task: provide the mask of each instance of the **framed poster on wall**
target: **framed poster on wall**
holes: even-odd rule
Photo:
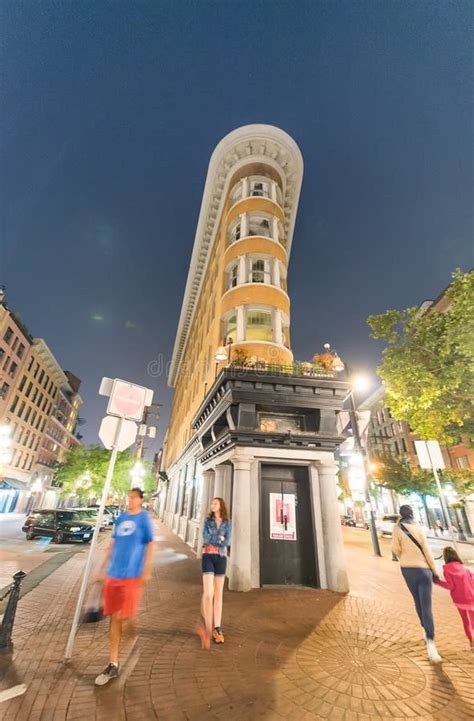
[[[286,540],[297,541],[296,522],[296,498],[295,494],[269,493],[270,509],[270,538],[273,540]]]

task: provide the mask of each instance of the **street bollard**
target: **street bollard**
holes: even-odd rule
[[[21,588],[21,583],[27,574],[22,571],[17,571],[13,577],[13,583],[7,593],[8,597],[7,607],[5,611],[0,629],[0,653],[10,653],[13,647],[12,636],[13,626],[15,618],[16,610]]]

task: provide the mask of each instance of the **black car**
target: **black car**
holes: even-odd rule
[[[26,534],[27,540],[32,540],[35,536],[48,537],[52,537],[55,543],[62,543],[68,541],[81,541],[88,544],[93,536],[95,522],[87,514],[82,511],[73,509],[55,509],[53,510],[41,510],[32,512],[26,519],[22,529]]]

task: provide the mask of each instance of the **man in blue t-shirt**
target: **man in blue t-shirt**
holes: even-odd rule
[[[110,632],[110,663],[96,679],[95,684],[101,686],[119,675],[119,650],[122,633],[122,622],[135,619],[143,585],[151,579],[153,548],[153,529],[149,513],[142,509],[143,499],[143,491],[139,488],[132,488],[128,496],[128,510],[120,515],[115,521],[112,533],[112,541],[105,558],[103,566],[107,571],[103,590],[105,615],[111,615]]]

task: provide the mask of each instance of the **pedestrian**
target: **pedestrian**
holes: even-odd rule
[[[422,527],[415,522],[412,508],[408,505],[401,505],[400,510],[400,521],[393,527],[392,544],[392,551],[399,559],[402,574],[415,603],[416,610],[421,624],[424,630],[428,658],[434,663],[440,663],[442,659],[436,648],[434,640],[434,624],[432,610],[432,592],[433,580],[438,578],[435,562]]]
[[[203,592],[201,606],[201,611],[204,621],[204,627],[199,625],[198,629],[203,648],[210,649],[211,636],[216,644],[225,643],[221,624],[222,619],[223,591],[225,579],[227,562],[227,551],[230,545],[231,533],[231,523],[229,519],[225,502],[221,497],[216,497],[212,500],[209,513],[204,522],[202,545],[202,558]]]
[[[438,579],[435,583],[450,591],[451,597],[461,617],[463,624],[465,633],[470,643],[470,649],[474,654],[474,575],[472,571],[466,567],[455,549],[450,546],[446,546],[443,550],[443,556],[445,564],[443,567],[444,580]]]
[[[95,680],[95,685],[102,686],[120,675],[119,660],[119,649],[125,622],[134,631],[133,622],[136,615],[143,587],[151,578],[153,549],[153,529],[151,519],[148,513],[142,509],[144,491],[139,488],[132,488],[128,495],[128,509],[119,515],[114,524],[111,541],[102,566],[107,571],[103,588],[104,615],[110,615],[110,662],[104,670]]]

